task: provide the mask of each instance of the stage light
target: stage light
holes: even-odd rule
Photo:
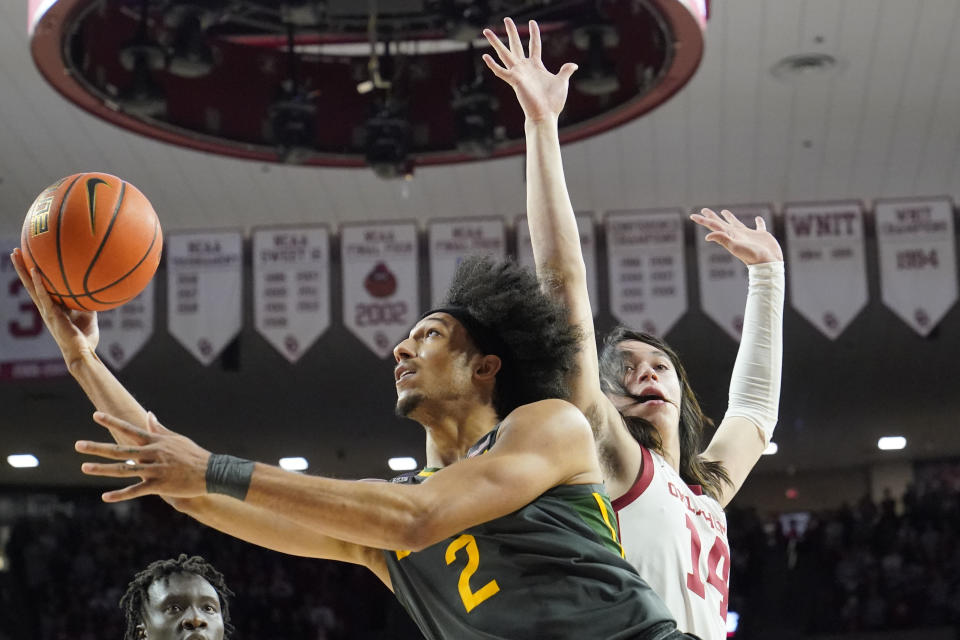
[[[278,463],[281,468],[290,471],[305,471],[308,467],[308,461],[303,457],[285,457],[280,459]]]
[[[887,436],[879,438],[876,446],[881,450],[900,450],[905,448],[906,444],[906,438],[902,436]]]
[[[418,466],[416,459],[409,457],[393,457],[388,460],[388,465],[391,470],[396,471],[407,471],[416,469]]]
[[[37,467],[39,463],[38,459],[32,454],[26,453],[28,454],[13,454],[7,456],[7,461],[10,466],[17,468],[30,468]]]

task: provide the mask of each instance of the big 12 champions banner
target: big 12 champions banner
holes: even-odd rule
[[[833,203],[789,204],[784,208],[787,248],[787,274],[789,279],[791,303],[798,312],[830,339],[836,339],[865,305],[868,299],[867,281],[864,248],[864,231],[862,205],[858,202],[837,202]]]
[[[116,308],[106,311],[98,312],[98,321],[100,332],[100,339],[97,351],[101,358],[116,370],[121,370],[139,351],[151,337],[154,329],[154,320],[155,280],[151,280],[145,289],[132,300]]]
[[[19,238],[4,237],[0,239],[0,310],[0,379],[42,378],[67,374],[67,370],[59,348],[45,327],[40,313],[23,287],[8,256],[13,249],[20,246]]]
[[[457,267],[464,258],[475,255],[488,255],[501,260],[505,255],[505,232],[503,219],[478,219],[436,220],[429,222],[429,250],[431,285],[431,307],[439,306],[452,281]]]
[[[657,211],[624,211],[607,213],[606,227],[609,285],[612,313],[617,320],[628,327],[656,335],[665,335],[687,309],[687,296],[684,248],[683,217],[679,210],[661,210]]]
[[[169,332],[203,365],[209,365],[239,332],[241,327],[242,281],[242,234],[238,231],[180,233],[168,235],[166,245],[168,298],[167,303]]]
[[[696,242],[698,258],[699,288],[701,307],[706,315],[719,325],[730,337],[739,342],[742,333],[743,315],[747,297],[748,273],[746,265],[719,244],[704,240],[710,231],[695,224]],[[719,216],[721,209],[728,209],[742,223],[752,229],[756,228],[755,218],[760,216],[764,221],[769,232],[773,232],[773,217],[771,205],[740,205],[728,207],[712,208]]]
[[[296,362],[330,326],[329,231],[321,226],[303,227],[261,228],[253,232],[254,312],[256,329],[267,341],[291,363]]]
[[[345,326],[379,357],[386,357],[397,343],[404,338],[418,317],[419,283],[417,231],[414,223],[385,223],[381,224],[345,225],[341,228],[341,256],[343,291],[343,319]]]
[[[875,218],[879,255],[882,302],[919,334],[925,336],[932,330],[957,300],[957,275],[952,204],[948,198],[937,199],[882,200],[875,202]]]
[[[597,293],[596,242],[593,214],[589,212],[575,215],[580,241],[581,253],[585,264],[589,299],[594,316],[599,312]],[[535,270],[535,262],[532,247],[531,236],[526,216],[519,216],[516,220],[517,263]]]

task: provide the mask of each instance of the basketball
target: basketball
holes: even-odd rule
[[[87,172],[65,177],[43,190],[28,210],[21,232],[21,248],[27,269],[36,267],[48,292],[54,301],[73,309],[94,311],[115,308],[136,297],[149,283],[159,264],[162,248],[162,233],[156,213],[147,198],[133,185],[115,176],[103,173]]]

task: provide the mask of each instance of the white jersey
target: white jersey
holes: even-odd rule
[[[705,640],[722,640],[727,637],[726,626],[730,564],[726,518],[722,508],[717,501],[703,494],[699,486],[686,485],[676,471],[658,454],[642,446],[643,466],[634,484],[624,495],[613,501],[613,507],[618,513],[622,543],[627,559],[667,605],[677,622],[679,630],[695,634]]]

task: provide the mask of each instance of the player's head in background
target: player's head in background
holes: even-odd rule
[[[664,341],[652,335],[618,326],[606,336],[599,360],[601,387],[620,412],[632,436],[643,446],[664,454],[663,440],[677,439],[680,451],[679,470],[682,478],[688,483],[701,485],[709,495],[716,497],[729,479],[720,462],[704,461],[700,455],[704,431],[713,425],[712,420],[703,413],[678,354]]]
[[[189,637],[193,640],[227,640],[234,629],[230,623],[229,598],[233,593],[226,585],[222,574],[200,556],[180,554],[178,558],[155,561],[134,576],[120,602],[126,618],[126,627],[123,640],[182,640]]]
[[[398,414],[423,422],[433,413],[440,415],[453,403],[474,402],[489,403],[498,417],[503,418],[518,406],[548,398],[564,398],[568,396],[566,381],[575,368],[579,331],[567,319],[567,313],[560,303],[543,293],[533,272],[510,261],[496,261],[483,257],[471,257],[460,263],[442,306],[425,314],[393,352],[397,361]]]

